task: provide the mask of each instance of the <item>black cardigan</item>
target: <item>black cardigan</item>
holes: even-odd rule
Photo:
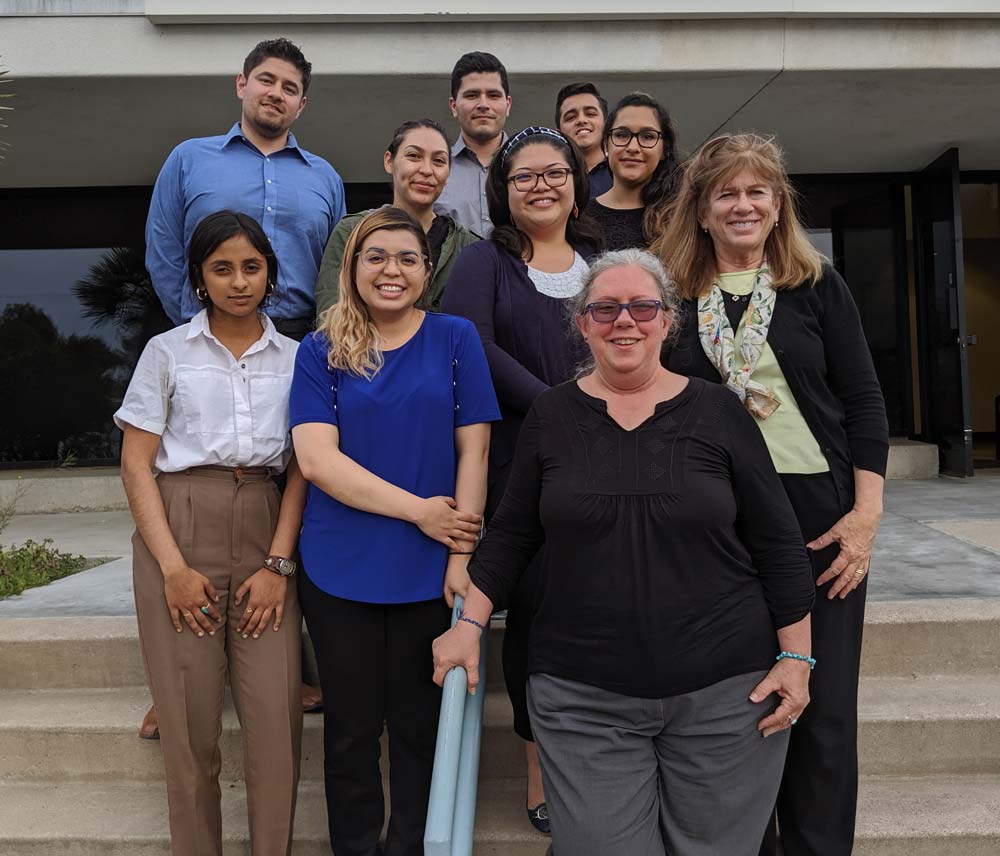
[[[885,476],[888,453],[888,426],[883,396],[854,300],[843,278],[827,264],[820,279],[812,286],[805,284],[793,289],[779,290],[767,339],[805,420],[828,461],[843,508],[849,508],[854,496],[853,466]],[[705,354],[699,339],[696,300],[684,301],[681,332],[676,344],[664,348],[663,364],[672,371],[721,383],[721,377]]]

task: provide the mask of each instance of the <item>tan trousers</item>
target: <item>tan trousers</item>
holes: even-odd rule
[[[133,573],[140,642],[159,723],[167,783],[173,856],[222,856],[219,737],[227,670],[242,733],[252,856],[286,856],[290,854],[299,770],[302,722],[300,695],[301,617],[294,580],[289,581],[281,629],[245,639],[235,631],[243,609],[232,601],[238,585],[262,567],[276,525],[280,499],[278,489],[265,472],[199,468],[182,473],[160,474],[157,480],[170,528],[187,563],[210,579],[220,595],[216,607],[225,620],[213,636],[197,637],[186,625],[179,635],[173,627],[165,601],[162,573],[137,531],[133,538]]]

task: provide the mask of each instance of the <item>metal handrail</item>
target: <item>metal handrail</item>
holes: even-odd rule
[[[425,856],[472,856],[481,738],[483,702],[485,694],[488,632],[483,632],[480,639],[479,688],[476,695],[468,695],[466,670],[460,666],[453,667],[446,676],[444,683],[424,842]],[[455,596],[452,625],[457,621],[463,605],[462,598]]]

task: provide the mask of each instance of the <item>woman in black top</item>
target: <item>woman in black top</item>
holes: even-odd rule
[[[727,135],[706,143],[686,168],[657,250],[686,302],[686,319],[676,345],[664,353],[669,370],[726,384],[756,419],[795,512],[810,554],[816,586],[830,585],[813,609],[813,652],[822,665],[811,685],[813,704],[793,731],[776,813],[785,856],[848,856],[852,852],[857,794],[857,695],[867,573],[880,516],[889,438],[884,403],[858,313],[845,282],[811,245],[797,218],[794,193],[787,178],[782,155],[774,141],[753,135]],[[773,823],[760,852],[777,852]]]
[[[603,143],[613,177],[613,185],[608,191],[590,201],[586,213],[597,222],[603,235],[605,248],[610,251],[633,247],[646,248],[656,238],[655,225],[659,211],[669,199],[677,163],[675,130],[667,110],[647,93],[635,92],[623,97],[608,116],[605,126]]]
[[[798,527],[760,435],[735,397],[713,384],[672,373],[660,365],[660,350],[676,318],[675,300],[662,265],[644,251],[628,250],[602,256],[591,268],[575,306],[576,322],[593,355],[593,371],[539,395],[524,421],[506,493],[469,570],[472,581],[461,622],[435,642],[435,680],[441,682],[450,667],[463,664],[474,687],[480,630],[494,608],[504,606],[543,539],[542,592],[529,648],[529,703],[550,808],[554,853],[578,856],[652,856],[668,853],[710,852],[738,856],[755,854],[777,793],[788,730],[808,703],[812,583]]]

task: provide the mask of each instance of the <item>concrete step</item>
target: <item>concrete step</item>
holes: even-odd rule
[[[123,781],[96,784],[43,781],[0,782],[0,851],[7,856],[50,856],[59,852],[79,856],[166,856],[169,852],[164,783]],[[943,776],[912,778],[864,778],[861,783],[856,856],[995,856],[1000,850],[1000,775],[984,776]],[[523,810],[523,783],[514,779],[487,783],[481,787],[475,837],[475,856],[543,856],[548,841],[530,829]],[[322,784],[304,781],[299,790],[294,852],[299,856],[329,856]],[[222,783],[224,856],[242,856],[248,852],[243,788],[236,783]]]
[[[13,502],[19,514],[85,511],[128,510],[128,503],[117,467],[95,467],[91,468],[65,468],[8,470],[0,473],[0,505]]]
[[[902,438],[895,437],[890,439],[889,451],[887,463],[886,479],[922,479],[937,478],[939,471],[939,461],[940,451],[938,445]]]
[[[901,676],[939,674],[1000,675],[1000,598],[944,598],[868,603],[861,673],[868,676]],[[145,683],[134,617],[67,618],[0,618],[0,689],[19,688],[24,689],[131,686]],[[501,657],[503,621],[493,623],[489,648],[488,681],[491,686],[502,685]]]
[[[0,778],[57,779],[64,781],[121,778],[148,780],[164,778],[159,742],[139,740],[136,731],[150,699],[145,686],[110,689],[54,690],[7,690],[0,695]],[[879,774],[984,773],[1000,771],[1000,677],[931,676],[920,678],[866,678],[861,686],[859,749],[862,773]],[[523,745],[512,729],[512,711],[502,688],[489,689],[484,704],[484,730],[480,772],[482,781],[518,777],[526,774]],[[222,778],[236,780],[242,778],[241,732],[230,700],[226,703],[221,740]],[[304,719],[302,779],[316,781],[322,777],[322,716],[308,713]]]

